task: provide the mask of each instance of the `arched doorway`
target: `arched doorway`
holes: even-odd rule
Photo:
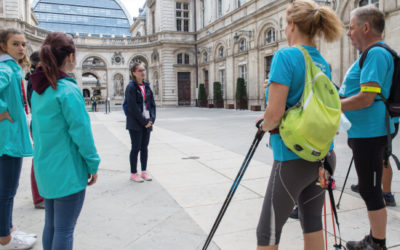
[[[90,98],[90,91],[87,89],[83,89],[83,97],[86,98]]]
[[[88,56],[82,64],[82,82],[83,88],[92,89],[92,96],[97,96],[101,101],[105,99],[108,95],[107,72],[107,67],[105,62],[102,58],[94,56]]]

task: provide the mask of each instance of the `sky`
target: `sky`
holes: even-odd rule
[[[139,8],[143,7],[143,6],[146,1],[147,0],[120,0],[125,6],[125,7],[128,11],[130,13],[131,19],[132,17],[136,17],[138,16],[138,12]],[[33,1],[34,0],[31,0],[31,4]]]
[[[130,13],[131,17],[137,17],[138,15],[138,11],[140,7],[141,9],[146,1],[147,0],[120,0],[125,6],[125,7],[128,11]]]

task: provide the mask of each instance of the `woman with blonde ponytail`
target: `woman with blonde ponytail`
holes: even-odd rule
[[[319,163],[305,161],[292,152],[285,146],[279,133],[279,125],[286,109],[296,105],[300,99],[304,90],[306,65],[303,53],[300,49],[300,46],[309,53],[314,63],[331,79],[331,72],[328,64],[315,47],[315,39],[319,37],[324,38],[328,43],[340,38],[343,32],[343,24],[331,9],[317,5],[313,0],[294,0],[288,7],[286,11],[286,24],[285,32],[289,47],[280,49],[274,54],[268,81],[266,93],[267,106],[263,117],[264,121],[261,125],[262,130],[270,132],[270,145],[272,145],[274,162],[257,230],[258,250],[267,250],[278,249],[282,229],[296,203],[298,204],[300,221],[304,236],[304,250],[324,249],[324,241],[322,231],[322,222],[321,218],[322,208],[325,197],[325,190],[316,185],[319,175]],[[325,159],[334,169],[335,157],[332,143],[331,150]]]
[[[96,183],[98,166],[100,162],[94,143],[88,114],[86,110],[84,100],[76,81],[68,76],[66,72],[70,72],[74,69],[76,62],[76,50],[72,38],[63,33],[55,32],[49,34],[44,42],[40,51],[40,66],[31,76],[32,87],[34,91],[31,98],[32,108],[32,128],[34,144],[34,171],[40,195],[45,198],[45,223],[42,241],[44,250],[73,250],[73,232],[84,201],[86,186]]]

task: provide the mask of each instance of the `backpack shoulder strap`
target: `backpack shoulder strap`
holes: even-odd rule
[[[363,52],[361,57],[359,61],[360,70],[362,68],[368,53],[370,49],[374,48],[375,47],[380,47],[384,48],[391,53],[394,59],[398,58],[399,56],[396,51],[395,51],[386,44],[384,43],[378,43],[369,47],[364,51]]]

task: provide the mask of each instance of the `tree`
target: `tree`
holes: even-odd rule
[[[206,93],[205,87],[203,83],[202,82],[199,86],[198,98],[199,102],[199,106],[202,107],[206,107],[208,103]]]
[[[214,99],[214,103],[216,108],[223,108],[223,100],[222,91],[222,87],[220,82],[215,82],[213,83]]]
[[[237,78],[236,93],[236,108],[239,109],[247,109],[248,103],[247,93],[245,80],[242,78]]]

